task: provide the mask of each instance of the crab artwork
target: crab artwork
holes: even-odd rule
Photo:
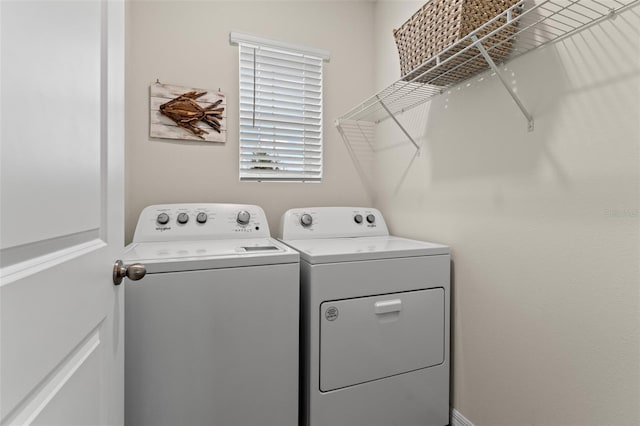
[[[196,125],[201,121],[207,124],[217,132],[221,134],[221,126],[220,121],[223,117],[224,107],[218,107],[222,100],[222,98],[205,108],[195,101],[208,92],[202,92],[192,91],[183,94],[161,105],[159,109],[161,113],[172,120],[179,126],[191,132],[203,140],[202,134],[210,133]]]

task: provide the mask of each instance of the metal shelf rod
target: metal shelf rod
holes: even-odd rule
[[[398,120],[393,113],[392,113],[381,99],[378,100],[380,104],[385,110],[402,131],[408,138],[410,141],[415,147],[418,152],[420,149],[419,145],[417,144],[413,138],[404,127]]]
[[[498,77],[502,83],[505,88],[511,96],[526,118],[528,122],[528,131],[531,132],[534,130],[534,119],[525,107],[515,92],[509,85],[502,75],[500,71],[493,60],[477,37],[474,33],[471,38],[478,49],[488,64]]]

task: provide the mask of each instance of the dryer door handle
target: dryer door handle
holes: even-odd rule
[[[375,314],[379,315],[393,312],[397,312],[401,311],[402,307],[402,299],[393,299],[391,300],[378,301],[374,304],[375,310]]]

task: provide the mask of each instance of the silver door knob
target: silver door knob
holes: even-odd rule
[[[125,265],[121,260],[117,260],[114,264],[113,271],[113,281],[114,285],[120,285],[125,277],[129,278],[131,280],[136,281],[142,279],[146,274],[146,269],[144,265],[137,263],[129,265]]]

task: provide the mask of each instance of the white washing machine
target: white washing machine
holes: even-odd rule
[[[261,208],[252,205],[210,204],[169,204],[146,207],[140,215],[133,242],[127,249],[126,263],[138,263],[146,266],[146,276],[138,282],[127,281],[125,291],[125,423],[129,426],[294,426],[298,424],[299,260],[298,253],[271,237],[265,214]]]
[[[288,210],[282,217],[280,236],[282,241],[299,251],[301,274],[301,426],[443,426],[449,424],[450,252],[448,246],[390,236],[380,211],[370,208],[324,207]]]

